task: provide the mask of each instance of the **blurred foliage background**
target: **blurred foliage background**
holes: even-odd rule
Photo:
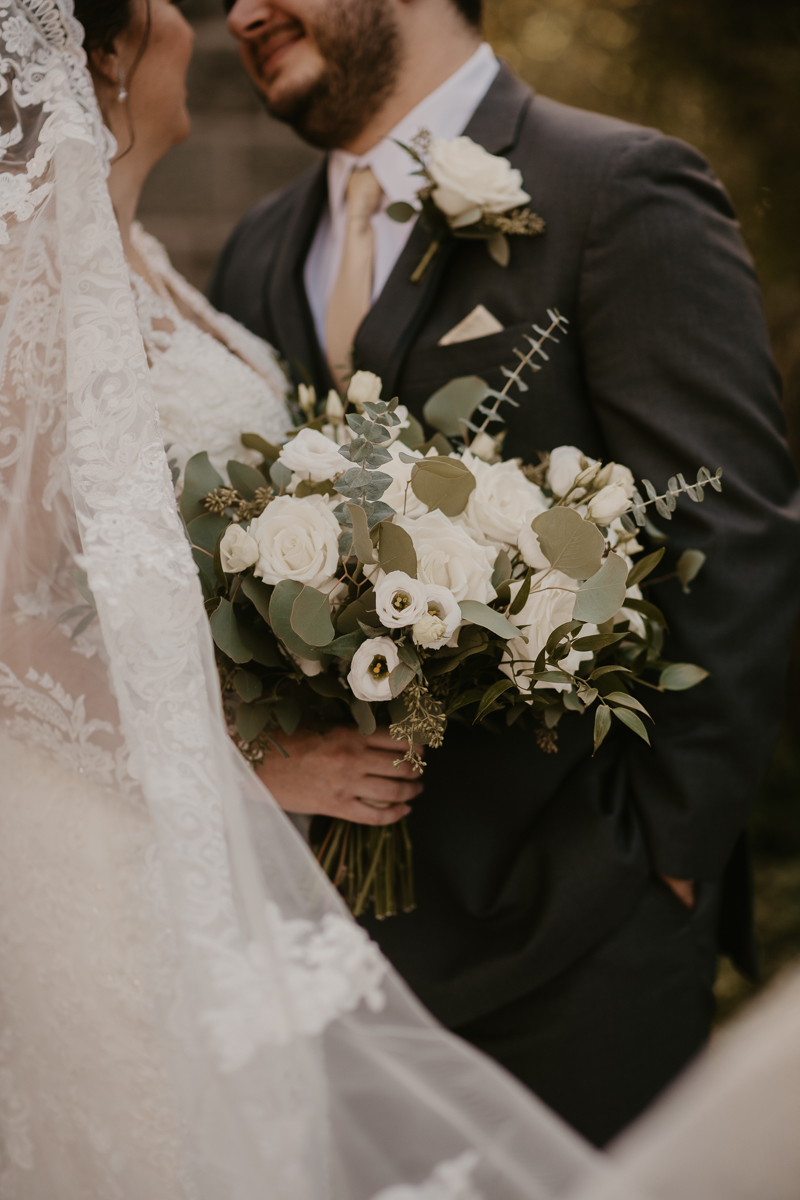
[[[730,192],[760,276],[775,353],[784,378],[788,432],[795,459],[800,464],[800,0],[485,0],[487,38],[533,88],[558,100],[664,130],[701,148]],[[178,269],[202,288],[234,223],[258,198],[287,183],[319,157],[287,128],[268,118],[246,79],[223,19],[221,0],[187,0],[183,8],[197,30],[196,51],[188,82],[193,135],[158,165],[147,184],[141,208],[144,224],[165,242]],[[763,973],[766,980],[800,950],[800,690],[793,683],[800,673],[800,639],[796,639],[782,740],[754,812],[751,829],[756,858],[757,923],[763,949]],[[727,1016],[753,989],[723,962],[718,987],[721,1017]]]

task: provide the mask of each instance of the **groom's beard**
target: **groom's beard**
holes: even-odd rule
[[[328,0],[323,18],[310,29],[317,47],[325,62],[325,69],[314,83],[301,92],[284,96],[273,104],[265,97],[266,107],[272,115],[293,127],[298,134],[311,144],[322,149],[332,149],[346,144],[356,138],[393,89],[398,75],[401,61],[400,37],[387,0]]]

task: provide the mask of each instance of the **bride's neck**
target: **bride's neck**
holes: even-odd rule
[[[135,145],[132,150],[112,163],[108,180],[109,191],[120,231],[124,250],[127,258],[135,257],[131,243],[131,225],[135,218],[142,189],[149,173],[154,163],[137,151]]]

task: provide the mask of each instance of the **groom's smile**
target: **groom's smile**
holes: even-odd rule
[[[390,93],[396,80],[400,57],[399,42],[392,0],[281,0],[280,4],[262,0],[228,0],[228,25],[239,46],[244,67],[274,116],[292,125],[308,142],[326,149],[348,144]]]

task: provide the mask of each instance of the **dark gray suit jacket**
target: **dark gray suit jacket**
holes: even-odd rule
[[[705,550],[709,560],[688,596],[674,580],[651,590],[670,622],[669,658],[702,663],[712,676],[692,692],[645,696],[656,722],[651,750],[621,726],[592,760],[590,718],[564,721],[557,755],[541,754],[528,727],[492,731],[452,723],[444,746],[431,759],[413,816],[419,899],[417,912],[368,927],[422,998],[448,1024],[459,1025],[542,984],[613,930],[632,910],[651,872],[704,880],[722,879],[772,749],[780,719],[788,642],[797,609],[800,549],[796,480],[784,440],[779,394],[756,278],[726,194],[696,150],[654,131],[563,106],[533,94],[504,68],[469,123],[468,135],[520,168],[532,208],[548,222],[544,236],[514,239],[508,269],[491,262],[482,243],[450,241],[418,286],[408,280],[429,239],[417,226],[389,281],[356,335],[356,364],[383,376],[385,396],[397,395],[419,416],[426,397],[456,375],[479,374],[496,387],[524,334],[554,306],[570,319],[570,329],[516,411],[509,408],[506,453],[535,461],[536,451],[573,443],[594,457],[617,460],[661,486],[679,469],[691,478],[700,465],[724,468],[724,490],[699,505],[683,500],[669,529],[670,562],[687,546]],[[224,251],[211,291],[211,301],[277,346],[298,378],[302,366],[323,394],[331,382],[316,338],[302,280],[303,264],[327,194],[323,164],[248,213]],[[504,324],[503,332],[441,348],[438,339],[480,303]],[[729,947],[743,954],[747,900],[740,871],[724,907]]]

